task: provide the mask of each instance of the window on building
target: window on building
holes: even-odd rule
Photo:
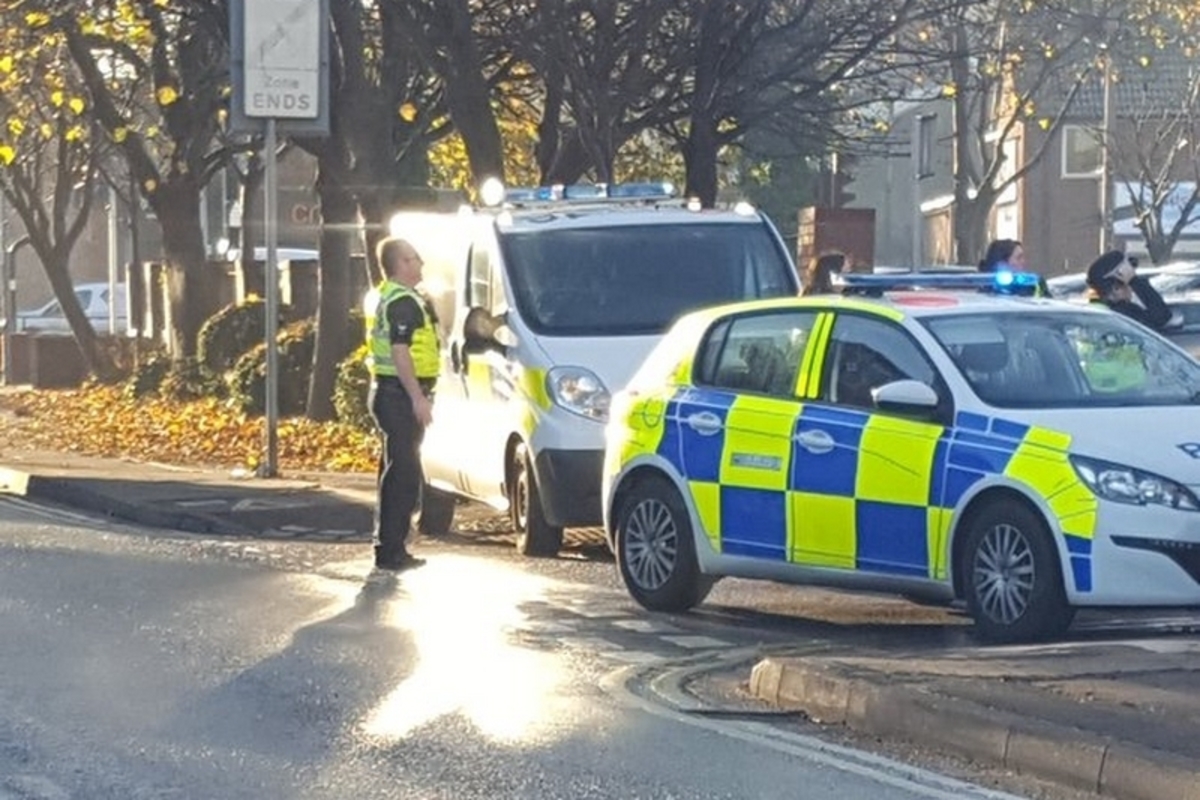
[[[1094,178],[1099,175],[1101,168],[1101,146],[1095,130],[1087,126],[1075,125],[1065,125],[1062,130],[1063,151],[1062,156],[1062,170],[1064,178]]]

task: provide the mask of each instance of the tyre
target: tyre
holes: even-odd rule
[[[968,610],[974,621],[978,637],[990,643],[1028,642],[1055,638],[1065,632],[1074,617],[1074,609],[1067,603],[1059,559],[1050,534],[1041,518],[1023,503],[1008,501],[989,504],[970,523],[960,566]]]
[[[674,486],[663,478],[652,478],[637,483],[621,503],[615,534],[616,558],[622,578],[629,592],[640,605],[652,611],[679,612],[690,609],[702,602],[714,584],[715,580],[701,573],[696,554],[691,522],[683,502]]]
[[[511,521],[517,533],[517,549],[522,555],[540,557],[552,557],[557,555],[563,543],[563,528],[551,525],[546,519],[538,486],[527,447],[523,444],[517,447],[509,501]]]
[[[421,510],[418,521],[418,530],[423,536],[436,537],[445,536],[450,530],[452,525],[456,506],[456,499],[454,495],[425,484],[422,490]]]

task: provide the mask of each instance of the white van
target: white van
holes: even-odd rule
[[[443,339],[443,371],[436,390],[433,419],[422,448],[426,485],[420,529],[433,536],[450,529],[456,497],[473,498],[510,513],[524,555],[553,555],[560,549],[564,528],[602,525],[601,482],[605,429],[610,395],[623,387],[672,322],[688,310],[735,300],[797,295],[800,281],[785,244],[768,218],[745,203],[728,210],[706,210],[672,199],[669,183],[509,190],[503,203],[487,210],[465,209],[457,215],[403,212],[392,219],[391,232],[411,240],[425,260],[424,282],[438,315]]]

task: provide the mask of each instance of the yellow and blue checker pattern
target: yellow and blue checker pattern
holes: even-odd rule
[[[959,502],[978,481],[999,474],[1032,487],[1052,509],[1065,536],[1075,588],[1081,592],[1092,591],[1091,550],[1096,508],[1095,496],[1082,484],[1065,456],[1070,440],[1066,435],[1003,419],[960,411],[951,427],[814,402],[743,395],[689,386],[676,392],[663,409],[665,428],[652,449],[685,476],[698,517],[713,547],[721,553],[801,564],[945,580],[950,521]],[[699,416],[711,424],[698,431],[690,422]]]

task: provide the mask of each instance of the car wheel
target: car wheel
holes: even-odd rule
[[[675,487],[663,478],[652,478],[637,483],[621,503],[615,533],[616,557],[622,579],[633,598],[645,608],[656,611],[679,612],[692,608],[704,600],[715,581],[701,572],[696,554],[690,517]]]
[[[452,525],[456,506],[456,499],[454,495],[435,488],[429,484],[425,484],[422,489],[421,509],[418,521],[418,530],[423,536],[436,537],[445,536],[450,530]]]
[[[1036,641],[1060,636],[1070,625],[1075,611],[1067,602],[1059,559],[1048,530],[1040,517],[1023,504],[1009,501],[993,503],[982,510],[970,523],[961,563],[967,607],[974,621],[977,634],[985,641],[999,643]]]
[[[517,532],[517,550],[523,555],[530,556],[551,557],[557,555],[563,543],[563,528],[551,525],[546,519],[538,486],[527,447],[523,444],[518,446],[515,456],[513,479],[510,489],[510,514],[513,525]]]

